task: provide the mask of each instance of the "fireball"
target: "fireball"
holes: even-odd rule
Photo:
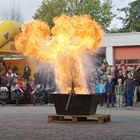
[[[71,86],[71,83],[74,83],[76,93],[78,93],[82,94],[87,93],[85,72],[82,58],[84,54],[88,51],[94,52],[99,48],[100,44],[103,34],[102,30],[99,24],[93,19],[88,15],[74,16],[71,17],[66,15],[62,15],[59,17],[55,17],[54,20],[54,26],[50,31],[48,24],[42,21],[35,20],[31,22],[25,23],[22,28],[22,32],[18,35],[15,38],[15,45],[16,49],[25,55],[36,57],[37,59],[46,61],[54,64],[55,73],[56,79],[55,79],[61,93],[67,93]]]

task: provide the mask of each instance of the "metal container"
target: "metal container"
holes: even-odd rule
[[[54,101],[56,112],[59,115],[91,115],[96,113],[97,106],[99,102],[99,98],[98,95],[92,94],[53,94]]]

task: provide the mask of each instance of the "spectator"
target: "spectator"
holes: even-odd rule
[[[122,66],[122,70],[127,72],[126,67],[127,66]]]
[[[23,96],[23,90],[22,89],[18,83],[13,83],[11,86],[11,100],[12,102],[16,101],[16,104],[19,104],[19,100],[21,103]]]
[[[100,94],[99,89],[99,81],[96,81],[96,94]]]
[[[134,97],[134,103],[138,102],[137,101],[137,97],[139,92],[140,80],[140,68],[137,68],[134,74],[135,84]]]
[[[111,74],[109,77],[108,75],[108,80],[106,84],[107,100],[107,106],[108,108],[110,104],[110,100],[113,108],[114,106],[114,89],[115,85],[113,81],[112,80]]]
[[[31,75],[31,69],[28,65],[27,63],[24,68],[24,71],[23,76],[24,80],[29,80],[29,79]]]
[[[122,69],[125,69],[126,67],[125,61],[123,60],[122,60],[120,65]]]
[[[100,106],[104,106],[103,105],[105,99],[106,85],[103,80],[101,80],[98,86],[99,86],[99,90],[100,98]]]
[[[135,67],[131,67],[131,69],[130,73],[134,76],[135,71]]]
[[[25,104],[31,103],[30,102],[30,94],[32,91],[32,89],[30,85],[29,81],[26,81],[24,84],[23,88],[22,88],[24,92],[23,101]]]
[[[124,86],[125,100],[126,106],[132,106],[133,104],[133,97],[135,85],[132,75],[132,74],[129,73],[128,75],[128,79],[125,81]]]
[[[127,74],[130,73],[131,73],[131,67],[129,65],[126,69]]]
[[[96,84],[94,83],[92,87],[92,94],[96,94]]]
[[[6,76],[1,70],[0,72],[0,88],[2,86],[6,86]]]
[[[98,73],[99,71],[99,80],[101,80],[105,81],[106,78],[105,75],[104,71],[101,69],[99,69]]]
[[[7,78],[6,82],[9,93],[9,99],[11,99],[11,86],[13,83],[14,78],[14,74],[13,74],[11,69],[9,69],[7,74],[6,75],[6,80]]]
[[[107,61],[105,60],[107,59],[103,59],[103,63],[106,67],[106,69],[109,65]]]
[[[14,66],[13,71],[13,73],[16,77],[18,74],[18,70],[17,66]]]
[[[111,72],[112,80],[116,85],[117,81],[116,78],[117,80],[116,75],[115,68],[113,67],[111,67]]]
[[[106,72],[107,67],[106,67],[105,63],[102,63],[101,67],[99,68],[104,72]]]
[[[36,86],[33,92],[34,94],[34,99],[33,104],[35,105],[37,103],[43,104],[45,100],[44,87],[43,88],[41,84],[39,84],[37,85]]]
[[[122,79],[118,79],[118,83],[115,87],[116,103],[117,107],[121,107],[123,104],[123,90]]]
[[[123,73],[121,69],[120,69],[117,74],[117,78],[119,79],[123,79]]]
[[[128,78],[125,70],[124,72],[123,70],[122,74],[123,74],[122,81],[123,85],[124,83]]]
[[[3,69],[4,67],[7,73],[7,68],[5,63],[1,58],[0,63],[0,71],[4,70]]]
[[[51,96],[53,89],[54,88],[49,85],[46,85],[45,88],[45,103],[48,103],[46,104],[51,103],[52,105],[53,101],[52,96]]]
[[[119,64],[116,69],[116,70],[118,74],[119,70],[122,70],[121,66]]]
[[[39,69],[34,75],[34,81],[35,87],[36,85],[41,83],[41,71]]]
[[[2,85],[2,76],[3,78],[2,74],[3,76],[1,69],[0,71],[0,88]]]

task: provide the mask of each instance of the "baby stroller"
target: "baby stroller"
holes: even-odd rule
[[[45,103],[45,94],[43,90],[44,89],[42,89],[40,84],[38,84],[35,88],[34,92],[33,90],[34,96],[33,105],[36,105],[38,103],[42,105]]]
[[[0,87],[0,102],[3,106],[4,105],[7,103],[9,97],[8,92],[8,88],[6,87]]]
[[[23,91],[17,83],[15,86],[14,84],[11,88],[11,97],[12,101],[16,103],[16,105],[20,105],[18,104],[21,103],[23,96]]]

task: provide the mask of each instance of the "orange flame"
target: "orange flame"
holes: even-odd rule
[[[45,23],[41,21],[35,21],[27,23],[24,24],[22,28],[22,33],[15,37],[15,45],[18,51],[22,52],[23,54],[33,56],[41,60],[49,61],[53,62],[55,68],[56,82],[59,88],[62,93],[66,93],[71,87],[71,83],[73,82],[75,86],[76,93],[87,93],[85,75],[84,68],[82,64],[82,55],[87,51],[91,51],[95,52],[99,46],[103,34],[101,28],[96,21],[91,19],[90,15],[76,16],[71,17],[64,15],[59,16],[61,17],[56,17],[54,18],[54,22],[55,26],[52,28],[51,33],[52,34],[51,39],[49,39],[50,35],[50,31],[48,26],[47,23]]]
[[[47,23],[37,20],[36,21],[26,22],[22,27],[22,32],[19,34],[15,36],[15,46],[17,50],[25,55],[32,56],[33,56],[39,59],[44,60],[48,59],[47,56],[47,50],[45,46],[44,45],[47,41],[50,35],[50,30],[48,25],[47,24]]]

